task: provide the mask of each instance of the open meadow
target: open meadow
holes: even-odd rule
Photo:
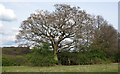
[[[118,64],[101,64],[97,65],[80,65],[66,66],[60,66],[46,67],[37,67],[23,66],[3,66],[2,68],[2,72],[118,72]]]

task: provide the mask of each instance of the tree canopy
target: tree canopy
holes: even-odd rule
[[[92,44],[96,44],[94,40],[96,40],[100,38],[105,39],[102,41],[106,42],[105,41],[109,36],[110,38],[109,43],[106,43],[109,45],[111,39],[115,37],[112,36],[113,33],[116,34],[116,30],[111,26],[108,26],[108,24],[102,17],[98,16],[96,17],[87,13],[83,10],[80,9],[80,7],[71,7],[70,5],[62,4],[55,4],[55,11],[51,12],[48,11],[38,10],[33,14],[30,15],[27,19],[22,22],[21,27],[20,25],[21,30],[19,30],[19,34],[16,36],[18,41],[21,41],[21,44],[19,45],[28,46],[33,46],[38,45],[38,46],[45,42],[49,42],[51,45],[54,52],[54,59],[57,60],[58,60],[57,55],[58,51],[68,50],[75,49],[76,51],[82,49],[82,47],[87,47],[87,48]],[[109,31],[110,28],[113,31]],[[106,34],[109,34],[107,37]],[[102,38],[103,37],[105,38]],[[114,40],[113,41],[114,43]]]

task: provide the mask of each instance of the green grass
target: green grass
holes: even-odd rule
[[[6,66],[2,67],[2,72],[118,72],[118,64],[101,64],[97,65],[80,65],[66,66],[60,66],[46,67],[38,67],[24,66]]]

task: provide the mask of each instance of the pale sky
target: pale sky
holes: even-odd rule
[[[111,2],[106,1],[108,2],[80,2],[79,1],[73,2],[15,2],[12,0],[14,2],[7,2],[8,1],[6,0],[3,1],[7,1],[6,2],[2,2],[1,0],[0,5],[0,47],[5,46],[16,46],[15,42],[14,44],[15,38],[15,36],[18,32],[19,26],[20,26],[22,21],[26,19],[26,18],[30,16],[30,14],[36,12],[34,11],[38,9],[42,10],[46,10],[53,11],[55,9],[53,5],[56,4],[68,4],[72,6],[78,6],[82,9],[86,11],[88,13],[94,15],[99,15],[103,16],[104,19],[108,21],[108,23],[112,24],[117,30],[118,28],[118,4],[117,0],[114,2],[112,2],[112,0],[109,1]]]

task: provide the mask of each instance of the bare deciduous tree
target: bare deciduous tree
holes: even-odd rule
[[[58,60],[57,55],[58,50],[61,50],[67,48],[68,50],[72,48],[73,48],[73,43],[75,42],[74,37],[79,34],[79,36],[83,27],[84,29],[85,25],[92,24],[91,15],[87,14],[84,10],[80,10],[80,8],[78,7],[71,7],[70,5],[60,4],[56,4],[55,6],[56,10],[52,12],[47,11],[43,11],[43,10],[35,12],[36,13],[29,15],[31,16],[26,19],[28,20],[23,21],[20,28],[22,29],[20,31],[19,29],[19,34],[17,36],[17,40],[22,42],[23,45],[30,45],[28,46],[35,45],[39,45],[43,42],[47,42],[51,43],[54,53],[54,59],[57,60]],[[67,42],[65,41],[66,39],[67,41]]]
[[[117,52],[118,46],[118,39],[117,30],[113,29],[115,28],[111,26],[113,25],[108,24],[108,22],[101,17],[103,16],[97,16],[96,19],[94,33],[93,44],[94,48],[101,48],[106,51],[106,52],[110,54],[115,54],[113,53]]]

